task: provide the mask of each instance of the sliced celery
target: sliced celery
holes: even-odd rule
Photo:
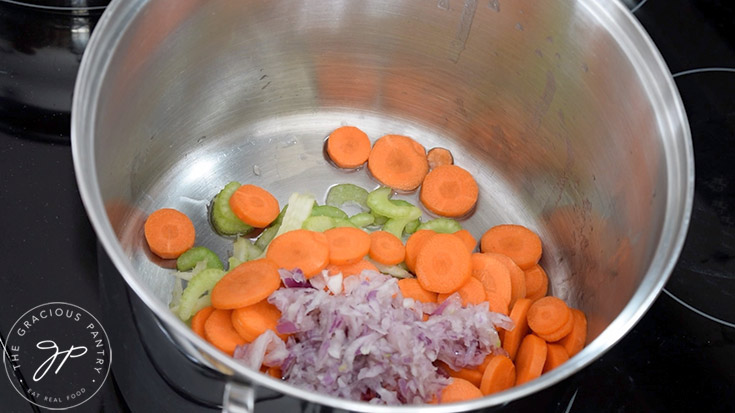
[[[432,230],[438,233],[453,233],[458,231],[462,229],[461,225],[456,221],[452,219],[444,218],[437,218],[432,220],[425,222],[418,226],[417,230],[421,230],[425,229]]]
[[[218,256],[208,248],[203,246],[199,246],[191,248],[178,257],[176,262],[178,271],[187,271],[193,269],[199,261],[206,261],[207,265],[207,268],[223,269],[223,265]]]
[[[348,219],[348,215],[340,209],[334,206],[326,205],[321,206],[314,206],[311,212],[311,216],[324,216],[333,218]]]
[[[352,222],[347,219],[337,218],[332,218],[334,223],[334,227],[357,227]]]
[[[284,216],[276,235],[277,236],[289,231],[299,229],[301,228],[305,220],[309,217],[314,206],[315,200],[312,195],[305,194],[293,193],[289,198],[289,207]]]
[[[404,232],[409,235],[412,234],[417,231],[418,227],[421,225],[421,221],[417,218],[416,220],[411,221],[407,223],[404,229]]]
[[[406,219],[389,219],[383,226],[382,230],[390,233],[394,235],[400,239],[403,235],[404,230],[406,226],[410,221]]]
[[[362,212],[349,217],[350,222],[357,227],[365,227],[371,225],[375,221],[375,217],[371,214],[367,212]]]
[[[279,231],[281,224],[274,224],[264,230],[256,240],[255,243],[255,247],[259,248],[263,252]]]
[[[399,202],[393,202],[390,198],[392,191],[390,187],[381,187],[369,193],[367,200],[368,205],[374,214],[384,216],[388,218],[405,220],[410,221],[421,217],[421,210],[405,201],[397,200]]]
[[[233,181],[229,183],[215,196],[212,207],[211,214],[211,221],[215,231],[222,235],[228,235],[245,234],[252,230],[251,226],[241,221],[230,208],[229,201],[232,194],[242,185],[238,182]]]
[[[225,272],[219,269],[206,269],[192,277],[182,294],[178,310],[179,319],[186,321],[193,315],[193,311],[196,306],[198,300],[202,295],[211,290],[220,279],[224,276]]]
[[[339,184],[330,188],[326,198],[326,204],[330,206],[341,207],[346,204],[351,203],[359,205],[362,209],[367,210],[368,208],[367,201],[368,191],[356,185],[347,183],[345,184]]]
[[[390,275],[397,278],[411,278],[414,276],[401,264],[389,266],[382,264],[372,260],[370,260],[376,267],[381,273],[385,274]]]
[[[306,229],[311,231],[322,232],[335,227],[335,219],[328,216],[311,216],[305,220],[302,226],[303,229]]]

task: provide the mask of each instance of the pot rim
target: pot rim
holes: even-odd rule
[[[661,236],[652,260],[639,287],[620,313],[604,331],[568,362],[533,381],[487,397],[448,405],[381,406],[310,392],[250,369],[223,353],[191,331],[134,276],[136,271],[127,258],[107,218],[97,179],[94,157],[94,127],[104,76],[119,40],[117,33],[123,33],[150,0],[115,0],[108,6],[91,38],[83,58],[75,86],[72,108],[71,142],[76,179],[85,208],[101,244],[128,285],[155,314],[166,328],[207,355],[231,373],[234,381],[258,384],[297,398],[350,411],[391,412],[427,411],[437,412],[465,411],[503,404],[537,392],[570,376],[600,357],[632,329],[654,302],[672,272],[684,243],[690,219],[694,193],[694,160],[690,129],[681,99],[672,76],[658,50],[641,25],[621,2],[604,0],[578,0],[578,6],[595,16],[617,41],[635,68],[646,90],[664,140],[668,180],[665,216]]]

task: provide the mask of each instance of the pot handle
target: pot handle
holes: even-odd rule
[[[224,413],[253,413],[254,411],[255,390],[249,385],[241,383],[229,382],[226,383],[223,396],[222,411]]]

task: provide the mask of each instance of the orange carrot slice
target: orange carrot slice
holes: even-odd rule
[[[539,377],[542,373],[547,354],[547,346],[544,340],[532,334],[528,334],[522,341],[517,354],[515,362],[516,370],[516,385],[520,385]]]
[[[353,264],[359,261],[368,254],[371,244],[371,238],[367,233],[360,229],[352,227],[335,227],[324,232],[329,246],[329,263],[337,265]]]
[[[423,288],[415,278],[404,278],[397,282],[399,288],[404,298],[411,298],[417,301],[427,303],[432,302],[432,303],[437,301],[437,293],[428,291]]]
[[[499,225],[488,230],[481,238],[481,248],[482,252],[493,252],[503,254],[508,256],[522,269],[527,269],[538,263],[542,253],[542,246],[541,241],[537,234],[525,227],[520,225]]]
[[[516,368],[512,361],[507,357],[500,355],[496,355],[491,357],[488,364],[485,369],[481,379],[480,388],[483,395],[488,395],[512,388],[516,381]]]
[[[571,311],[564,301],[556,297],[548,296],[535,301],[531,306],[528,311],[527,317],[529,326],[534,333],[545,335],[552,334],[565,327],[569,319],[572,315]]]
[[[328,241],[324,233],[315,232],[301,229],[291,231],[286,232],[275,238],[271,242],[266,253],[266,257],[271,260],[280,268],[291,270],[298,268],[303,272],[306,278],[310,278],[319,273],[329,264],[330,250]]]
[[[509,257],[502,254],[497,254],[496,258],[502,262],[507,267],[509,271],[511,283],[511,300],[508,307],[512,309],[512,308],[517,299],[524,298],[526,294],[525,275],[522,269],[511,259]],[[495,253],[485,253],[491,255]]]
[[[329,275],[335,275],[340,273],[344,276],[357,275],[361,274],[365,270],[379,272],[378,268],[374,264],[367,260],[363,259],[356,263],[344,265],[337,265],[331,264],[326,267]]]
[[[572,357],[582,350],[586,342],[587,330],[587,320],[583,312],[577,309],[571,309],[574,320],[573,329],[567,336],[560,340],[558,344],[562,345],[566,350],[569,356]]]
[[[459,217],[471,211],[477,201],[479,190],[477,183],[471,174],[461,167],[454,165],[441,165],[430,171],[426,176],[420,189],[420,200],[427,209],[438,215],[448,217]]]
[[[259,228],[263,228],[267,226],[275,220],[280,212],[280,208],[277,199],[271,194],[263,188],[253,185],[248,184],[246,185],[241,185],[232,195],[229,200],[229,204],[232,211],[240,220],[249,225]]]
[[[151,213],[146,220],[144,226],[144,234],[148,245],[152,253],[164,259],[172,259],[176,258],[194,246],[195,238],[195,229],[191,220],[184,214],[174,209],[168,208],[162,208]]]
[[[518,300],[510,312],[510,317],[514,323],[514,327],[511,331],[501,330],[501,340],[503,349],[505,349],[511,360],[515,360],[519,346],[523,338],[527,335],[528,331],[527,314],[532,302],[530,299],[523,298]]]
[[[441,396],[441,403],[450,403],[457,402],[479,398],[483,396],[479,388],[468,381],[460,378],[452,378],[452,382],[443,389]]]
[[[211,306],[207,306],[198,311],[191,319],[191,327],[194,332],[201,337],[204,338],[204,325],[207,319],[215,309]]]
[[[370,258],[379,263],[386,265],[396,265],[404,261],[406,249],[401,240],[390,232],[384,231],[375,231],[369,234],[371,244],[370,242],[369,254]]]
[[[506,307],[509,305],[512,295],[512,288],[510,272],[508,268],[499,257],[499,255],[491,254],[475,253],[471,255],[472,271],[472,276],[480,281],[483,285],[487,294],[495,294],[503,299]]]
[[[534,301],[547,295],[548,289],[548,277],[546,273],[540,265],[537,264],[524,271],[526,290],[526,297]]]
[[[471,276],[472,269],[471,256],[461,240],[451,234],[435,234],[426,240],[419,252],[416,263],[416,275],[419,282],[424,289],[439,293],[450,293],[459,289]]]
[[[469,252],[472,253],[474,252],[477,245],[477,241],[468,230],[463,229],[452,234],[462,239],[465,244]]]
[[[222,351],[232,356],[236,347],[248,342],[240,336],[234,328],[231,321],[231,310],[225,310],[215,309],[207,319],[204,325],[204,335],[206,340]]]
[[[251,305],[263,300],[280,287],[281,281],[277,264],[267,259],[259,259],[245,262],[226,273],[214,287],[211,292],[212,306],[218,309],[234,309]]]
[[[232,322],[233,326],[240,336],[249,342],[253,341],[259,336],[267,330],[272,330],[276,333],[276,327],[281,316],[281,312],[273,305],[266,300],[262,300],[254,304],[239,308],[232,311]],[[285,334],[280,336],[285,339]]]
[[[575,319],[570,308],[570,313],[566,323],[560,328],[551,333],[546,334],[542,334],[536,333],[538,336],[548,342],[553,342],[558,341],[570,334],[573,329]]]
[[[443,369],[450,377],[463,379],[466,380],[475,386],[479,388],[481,381],[482,377],[482,373],[476,369],[466,368],[462,368],[457,371],[454,370],[445,363],[438,360],[437,366]]]
[[[542,373],[545,373],[557,367],[567,361],[569,357],[565,348],[559,344],[547,343],[547,354],[546,361],[544,365]]]
[[[473,277],[469,277],[467,281],[455,292],[459,294],[463,306],[466,306],[470,304],[476,305],[486,301],[486,295],[484,287],[480,281]],[[447,299],[452,293],[443,293],[437,295],[437,302],[440,303]]]
[[[384,185],[398,190],[411,191],[419,187],[423,181],[429,169],[425,149],[422,145],[409,137],[397,135],[387,135],[380,138],[374,143],[368,159],[368,169],[375,178]]]
[[[407,239],[406,246],[406,251],[405,264],[410,271],[415,272],[416,259],[420,250],[423,246],[426,240],[436,233],[431,230],[418,230]]]
[[[367,135],[363,131],[356,127],[350,126],[344,126],[337,129],[330,134],[327,140],[327,152],[330,158],[338,167],[351,169],[356,168],[365,163],[368,159],[371,149],[371,144]]]
[[[443,165],[452,165],[454,161],[451,152],[447,149],[439,147],[436,147],[429,150],[427,154],[427,158],[430,170]]]
[[[489,304],[489,309],[491,312],[495,312],[507,315],[509,314],[509,310],[508,305],[505,300],[505,299],[495,292],[488,292],[486,289],[486,298]]]

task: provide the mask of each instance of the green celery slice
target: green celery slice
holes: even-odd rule
[[[327,230],[335,227],[335,219],[328,216],[311,216],[304,221],[302,228],[307,230],[319,232],[323,232]]]
[[[222,235],[231,235],[244,234],[251,231],[252,227],[239,219],[230,208],[229,201],[232,194],[242,185],[238,182],[234,181],[229,183],[215,196],[212,207],[211,214],[211,222],[216,232]]]
[[[438,233],[453,233],[461,230],[462,228],[460,224],[456,220],[445,218],[436,218],[423,223],[418,226],[417,230],[424,230],[422,229],[432,230]]]
[[[346,183],[335,185],[329,189],[326,199],[326,204],[330,206],[339,207],[349,203],[353,203],[359,205],[364,210],[368,209],[367,201],[368,191],[363,188],[353,184]]]
[[[374,215],[370,213],[366,212],[362,212],[349,217],[349,220],[354,226],[362,228],[362,227],[366,227],[374,223],[375,219]]]
[[[206,261],[206,268],[224,269],[223,265],[218,256],[213,251],[206,247],[201,246],[191,248],[178,257],[176,263],[178,271],[188,271],[194,268],[199,261]]]
[[[224,276],[225,272],[219,269],[205,269],[191,278],[183,292],[180,300],[178,312],[179,318],[184,321],[188,320],[193,315],[193,311],[200,297],[212,289],[219,280]]]
[[[400,202],[393,202],[390,198],[392,193],[392,189],[388,187],[381,187],[369,193],[367,203],[373,213],[379,215],[394,219],[405,219],[409,221],[419,218],[422,214],[420,209],[405,201],[399,200],[394,200]]]
[[[328,205],[324,205],[322,206],[314,206],[311,212],[311,216],[324,216],[332,218],[348,219],[348,215],[342,210],[337,207]]]

